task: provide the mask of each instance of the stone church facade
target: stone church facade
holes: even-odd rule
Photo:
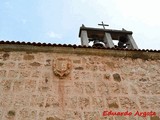
[[[102,49],[78,46],[42,44],[29,43],[1,42],[0,47],[0,120],[159,120],[160,118],[160,51],[139,50],[109,49]]]

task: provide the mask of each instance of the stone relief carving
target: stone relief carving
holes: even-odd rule
[[[62,79],[68,75],[71,71],[71,66],[72,68],[71,61],[71,60],[67,58],[59,58],[55,60],[53,64],[53,70],[54,74],[60,78],[61,79]]]

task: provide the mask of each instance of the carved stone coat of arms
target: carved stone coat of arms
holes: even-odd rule
[[[62,79],[68,75],[70,73],[71,69],[71,60],[67,58],[59,58],[55,60],[53,64],[53,71],[55,75]]]

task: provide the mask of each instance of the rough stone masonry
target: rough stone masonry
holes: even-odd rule
[[[109,50],[89,48],[57,47],[59,46],[52,47],[25,45],[15,45],[8,44],[4,45],[0,45],[0,120],[160,120],[160,52],[131,51],[119,50]],[[125,112],[127,111],[133,114],[129,116],[125,115],[120,116],[116,115],[103,115],[104,111],[121,112]],[[134,116],[137,111],[140,112],[149,112],[151,111],[157,114],[153,116],[150,115],[143,117],[142,114]]]

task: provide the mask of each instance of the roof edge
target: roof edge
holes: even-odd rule
[[[133,59],[137,59],[138,58],[146,60],[152,59],[157,60],[157,59],[160,60],[160,50],[147,50],[141,49],[143,50],[129,49],[109,48],[98,48],[82,46],[72,45],[68,44],[70,45],[63,44],[65,45],[58,44],[54,44],[38,43],[33,42],[35,43],[26,42],[28,43],[22,42],[18,42],[10,41],[12,42],[6,41],[7,42],[1,41],[0,42],[0,51],[8,52],[15,51],[33,52],[50,52],[71,54],[88,55],[92,55],[105,56],[122,57],[129,57]]]

